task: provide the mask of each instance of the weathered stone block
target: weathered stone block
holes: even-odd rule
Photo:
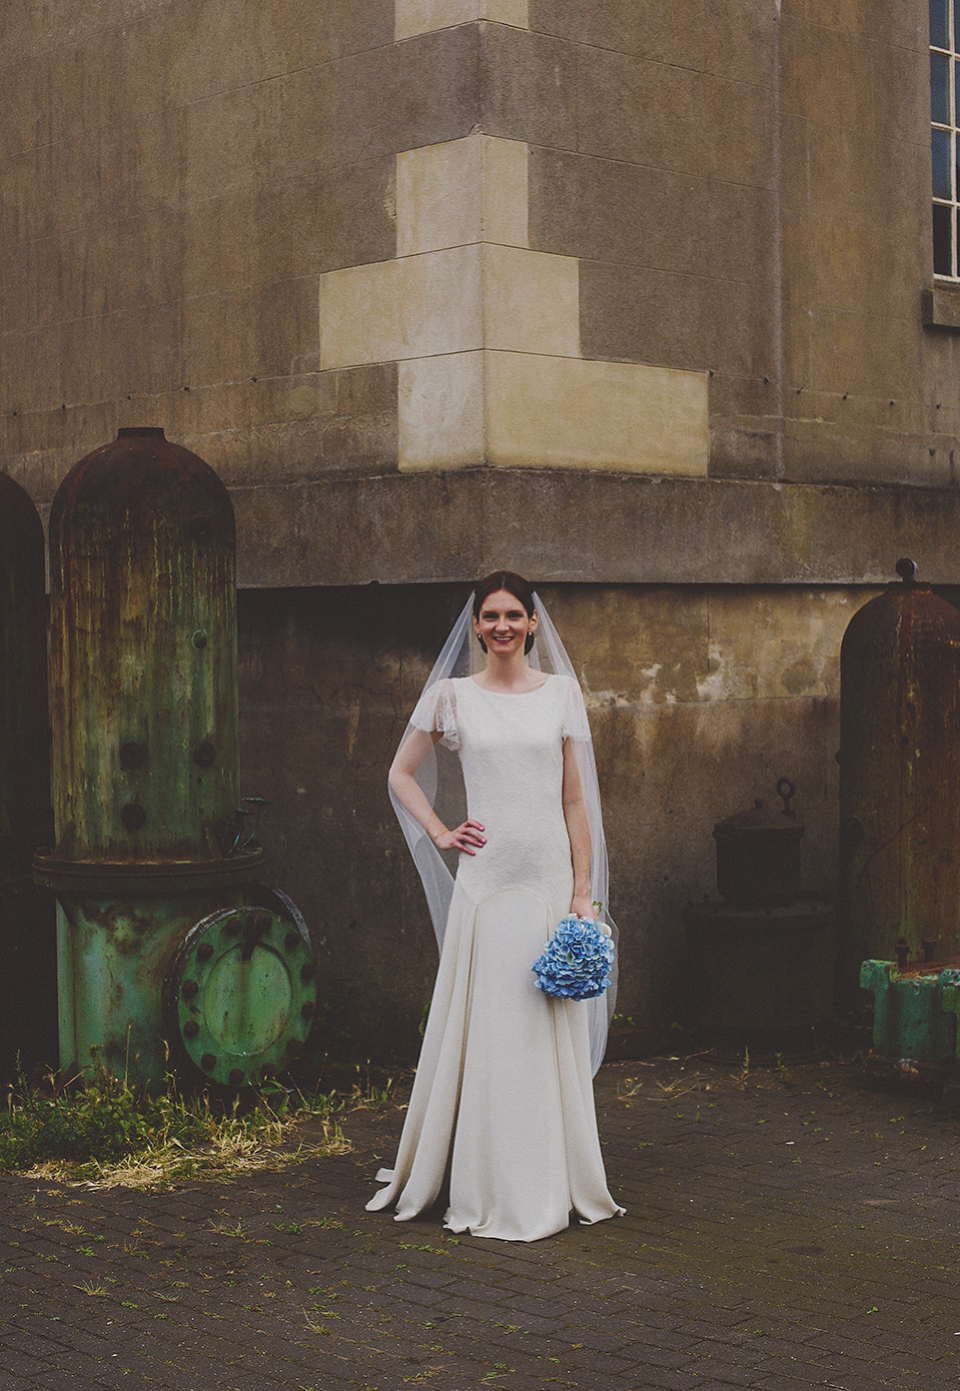
[[[372,161],[320,171],[315,181],[303,178],[296,199],[281,196],[276,207],[270,210],[269,243],[271,250],[281,239],[291,247],[287,254],[291,263],[302,263],[302,268],[319,272],[391,259],[397,254],[396,231],[395,156],[386,155]],[[268,213],[261,205],[261,217]]]
[[[581,300],[581,351],[585,357],[605,358],[721,370],[759,377],[776,374],[771,316],[754,286],[737,281],[720,281],[707,276],[697,277],[644,268],[611,265],[583,260],[580,266]]]
[[[811,386],[896,401],[899,382],[919,381],[920,353],[923,341],[918,312],[907,321],[889,318],[884,304],[870,308],[866,306],[857,313],[845,313],[839,309],[821,309],[810,321]]]
[[[252,279],[252,258],[255,251],[256,206],[247,188],[237,188],[196,201],[183,221],[182,278],[178,289],[186,298],[219,292],[228,293],[236,287],[250,284]]]
[[[18,54],[14,61],[4,67],[4,81],[9,90],[16,93],[16,100],[5,112],[5,118],[0,124],[0,164],[7,159],[34,149],[48,140],[50,96],[48,65]]]
[[[702,268],[704,228],[708,220],[710,186],[703,181],[634,163],[616,162],[536,145],[531,151],[530,188],[532,243],[539,249],[593,260],[645,265],[691,273]]]
[[[870,65],[871,95],[873,118],[872,130],[877,139],[885,146],[909,144],[919,153],[929,145],[928,123],[930,118],[929,87],[930,74],[927,32],[918,44],[905,46],[892,39],[879,45]],[[902,11],[910,6],[899,6]]]
[[[459,352],[483,347],[483,299],[480,248],[463,247],[327,273],[321,280],[320,297],[321,362],[325,369],[358,364]]]
[[[180,360],[180,317],[177,305],[169,303],[165,305],[141,305],[111,316],[106,321],[106,331],[100,348],[104,369],[104,396],[113,400],[125,399],[133,394],[162,392],[177,377]]]
[[[22,418],[36,414],[41,419],[51,409],[58,409],[63,402],[61,379],[61,335],[59,325],[51,325],[28,332],[5,335],[4,369],[0,374],[0,407],[6,416],[15,411],[20,422],[17,427],[18,434],[25,428],[29,431]],[[28,448],[43,447],[27,444]]]
[[[259,136],[264,123],[267,95],[261,87],[248,87],[220,92],[185,106],[182,113],[183,197],[188,206],[231,191],[248,193],[257,183],[257,161],[251,157],[260,144]]]
[[[63,156],[61,148],[50,145],[42,145],[10,156],[3,162],[4,199],[0,202],[0,230],[5,245],[56,235],[59,222],[66,209],[48,197],[52,187],[58,193],[64,186],[60,174]]]
[[[322,23],[300,4],[282,0],[265,0],[252,9],[232,7],[226,11],[216,4],[200,3],[183,10],[166,10],[128,26],[134,33],[129,52],[140,64],[130,71],[155,69],[159,53],[167,62],[165,89],[178,104],[196,102],[214,94],[330,62],[344,56],[389,44],[393,37],[393,7],[389,0],[325,0]]]
[[[529,27],[529,0],[395,0],[395,39],[400,40],[417,35],[478,20],[483,20],[525,28]]]
[[[406,256],[483,241],[517,247],[528,247],[528,150],[526,142],[507,140],[476,133],[464,139],[402,152],[396,160],[396,255]]]
[[[789,115],[803,115],[821,124],[837,129],[849,124],[850,107],[868,110],[871,102],[871,80],[869,67],[858,60],[862,51],[857,34],[848,29],[837,29],[819,25],[791,23],[788,15],[783,28],[784,61],[781,72],[781,93],[784,112]],[[845,71],[848,75],[846,83],[838,84],[831,75]]]
[[[183,384],[192,390],[202,385],[222,382],[256,374],[255,325],[254,311],[256,302],[255,290],[248,285],[228,292],[185,297],[182,302],[182,331],[184,378]]]
[[[316,280],[313,276],[263,285],[256,294],[252,304],[253,356],[253,375],[290,376],[293,360],[302,342],[316,342],[319,332]]]
[[[18,325],[21,333],[37,329],[39,320],[38,293],[39,265],[46,257],[45,248],[52,247],[54,257],[58,248],[52,237],[12,246],[0,265],[0,288],[4,329],[9,332],[13,325]]]
[[[347,165],[412,148],[467,136],[481,119],[482,74],[478,25],[464,25],[358,55],[351,55],[318,70],[318,141],[316,152],[323,166]]]
[[[589,48],[580,53],[577,71],[581,116],[576,147],[585,153],[696,175],[709,175],[744,184],[765,185],[770,170],[769,94],[764,87],[749,87],[687,68]]]
[[[265,124],[261,142],[261,182],[271,188],[300,177],[317,178],[320,172],[341,166],[348,158],[350,163],[364,163],[385,153],[379,149],[342,151],[337,139],[344,113],[341,109],[346,104],[349,118],[355,122],[366,119],[366,113],[351,107],[352,93],[344,84],[344,65],[356,77],[367,72],[369,64],[383,65],[383,53],[379,51],[373,54],[357,54],[331,63],[282,74],[263,85],[270,95],[264,102]]]
[[[927,10],[895,0],[886,0],[879,6],[871,0],[799,0],[791,6],[790,17],[794,22],[817,25],[832,29],[850,31],[869,39],[876,36],[878,24],[882,24],[882,32],[890,43],[916,49],[928,43]]]
[[[531,0],[531,28],[591,46],[707,73],[726,76],[750,84],[769,81],[776,35],[774,16],[763,0],[676,0],[668,7],[656,0]],[[728,40],[734,30],[738,34],[735,45]]]
[[[572,46],[549,37],[499,25],[479,26],[484,77],[482,93],[482,130],[489,134],[517,140],[569,149],[576,148],[578,121],[577,53]]]
[[[494,465],[601,469],[658,474],[706,474],[708,453],[706,376],[635,364],[595,362],[569,357],[493,352],[487,354],[486,391],[486,458]]]
[[[698,699],[698,689],[708,674],[709,598],[703,588],[654,586],[643,588],[538,585],[538,589],[561,632],[591,709],[671,704]]]
[[[542,249],[592,260],[641,265],[668,271],[757,281],[770,275],[774,233],[774,208],[768,191],[699,178],[633,163],[615,162],[536,146],[531,152],[531,223],[533,244]]]
[[[88,315],[97,312],[98,296],[102,294],[107,312],[139,306],[169,307],[175,304],[184,282],[184,248],[189,222],[174,211],[161,217],[152,209],[141,216],[126,218],[99,228],[94,235],[78,235],[70,253],[70,261],[79,261],[84,270],[79,312]],[[214,243],[225,243],[227,238],[208,228]],[[215,279],[212,265],[207,285]]]
[[[109,369],[106,347],[107,322],[102,319],[79,319],[62,323],[59,330],[58,381],[62,401],[70,405],[104,400],[108,393]]]
[[[425,469],[448,469],[482,465],[486,459],[486,352],[475,350],[407,360],[398,364],[398,456],[400,468],[407,471]]]
[[[781,457],[779,421],[776,417],[755,419],[743,417],[732,424],[717,419],[711,424],[709,474],[713,478],[774,479],[780,475],[782,462]]]

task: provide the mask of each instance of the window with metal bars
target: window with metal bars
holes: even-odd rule
[[[960,264],[958,260],[958,204],[960,200],[958,161],[960,157],[960,24],[960,0],[929,0],[930,42],[931,136],[933,208],[933,255],[935,276],[960,280]]]

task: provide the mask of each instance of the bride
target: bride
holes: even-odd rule
[[[394,1168],[376,1175],[385,1185],[367,1205],[371,1210],[394,1206],[397,1220],[409,1220],[432,1206],[448,1182],[447,1229],[508,1240],[537,1241],[568,1226],[571,1211],[587,1224],[622,1213],[608,1192],[596,1127],[591,1075],[602,1058],[609,1000],[556,1000],[538,991],[531,968],[561,916],[598,916],[606,905],[606,859],[592,746],[583,699],[562,645],[527,581],[503,570],[481,580],[451,634],[410,721],[389,774],[392,798],[423,880],[442,950],[418,1068]],[[438,767],[446,749],[459,756],[468,815],[450,830],[437,811]],[[482,668],[470,675],[471,636],[486,657]],[[454,880],[441,852],[454,852],[458,861]]]

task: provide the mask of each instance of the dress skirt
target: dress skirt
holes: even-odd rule
[[[366,1205],[373,1210],[395,1205],[397,1221],[413,1218],[436,1203],[449,1172],[449,1203],[443,1223],[451,1231],[510,1240],[534,1241],[568,1227],[571,1211],[587,1224],[621,1213],[608,1193],[596,1126],[585,1006],[580,1002],[552,999],[537,989],[531,967],[562,913],[523,889],[509,889],[474,908],[459,889],[455,894],[413,1090],[394,1169],[381,1169],[376,1178],[387,1185]]]

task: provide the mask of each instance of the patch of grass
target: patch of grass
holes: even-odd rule
[[[188,1179],[218,1176],[290,1162],[304,1154],[339,1154],[351,1149],[333,1115],[344,1103],[320,1094],[311,1097],[279,1088],[225,1106],[204,1093],[192,1096],[181,1093],[172,1077],[162,1093],[150,1096],[109,1073],[94,1057],[93,1075],[56,1086],[52,1078],[46,1088],[32,1088],[23,1081],[9,1089],[6,1110],[0,1113],[0,1172],[16,1172],[94,1187],[121,1185],[140,1188],[164,1187]],[[320,1120],[320,1137],[295,1147],[288,1144],[295,1126],[304,1119]]]
[[[218,1234],[231,1236],[241,1238],[245,1235],[242,1223],[238,1221],[234,1225],[225,1221],[215,1222],[211,1219],[209,1225],[212,1231]]]

